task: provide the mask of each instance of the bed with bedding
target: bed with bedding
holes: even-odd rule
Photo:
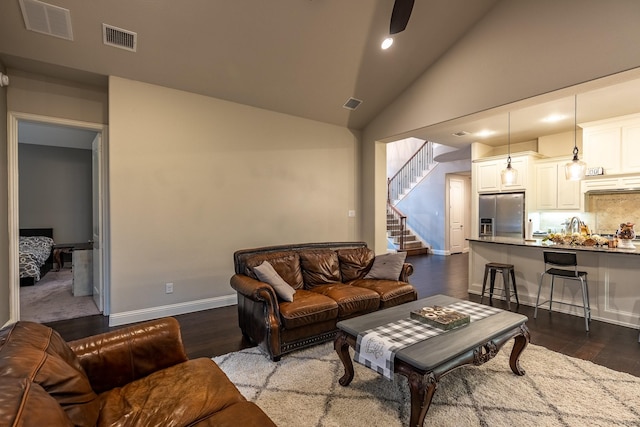
[[[37,229],[20,229],[19,244],[19,273],[21,286],[33,285],[41,279],[53,266],[52,248],[54,244],[52,228],[39,228]]]

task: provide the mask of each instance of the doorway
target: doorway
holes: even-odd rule
[[[446,252],[450,254],[463,253],[468,252],[469,248],[468,244],[470,216],[470,175],[447,174],[446,179],[446,224],[447,236],[445,240],[447,245]]]
[[[55,224],[53,232],[56,244],[83,243],[82,257],[78,254],[77,259],[91,258],[92,272],[88,285],[97,309],[105,315],[109,314],[109,290],[108,212],[106,155],[107,151],[107,127],[101,124],[91,123],[27,114],[10,112],[8,126],[9,234],[10,318],[15,321],[20,320],[20,291],[18,243],[21,229],[37,225],[50,227]],[[22,206],[20,194],[29,182],[29,176],[21,173],[20,150],[26,159],[26,152],[35,157],[41,152],[50,154],[52,158],[63,159],[66,152],[83,159],[78,161],[89,172],[80,178],[69,177],[74,169],[61,160],[57,170],[44,175],[53,182],[77,189],[73,180],[84,180],[85,196],[89,198],[81,203],[51,203],[48,208],[45,202],[35,211],[35,218],[24,214],[21,209],[33,209],[33,204]],[[75,216],[78,210],[82,219],[78,224],[70,224],[66,216]],[[69,190],[59,186],[57,190],[49,184],[47,191],[60,195]],[[33,146],[26,148],[23,142],[28,139]],[[51,215],[50,221],[43,219],[48,211]],[[57,211],[51,212],[55,204]],[[52,197],[43,192],[43,196]],[[79,282],[74,279],[74,286]]]

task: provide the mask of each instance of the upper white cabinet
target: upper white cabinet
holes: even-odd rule
[[[588,167],[603,167],[606,175],[640,172],[640,159],[637,154],[640,147],[640,113],[616,118],[582,124],[583,132],[583,155]]]
[[[478,192],[500,192],[500,165],[498,161],[495,160],[491,161],[485,161],[474,164],[476,184]]]
[[[536,186],[535,200],[537,210],[575,210],[580,209],[580,181],[570,181],[565,178],[564,166],[570,159],[565,160],[558,160],[538,162],[535,166]]]
[[[501,172],[507,167],[507,155],[497,158],[493,158],[478,160],[474,161],[472,178],[475,188],[478,193],[508,192],[528,190],[532,182],[531,155],[522,155],[512,156],[511,166],[518,171],[516,182],[509,185],[501,184]]]

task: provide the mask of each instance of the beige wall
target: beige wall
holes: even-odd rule
[[[11,82],[8,93],[8,105],[9,111],[33,114],[93,123],[108,124],[108,94],[106,88],[71,82],[51,77],[47,77],[14,69],[9,70]]]
[[[358,238],[356,218],[348,218],[348,210],[357,210],[359,138],[347,129],[220,100],[119,78],[112,77],[109,82],[111,245],[111,313],[116,315],[137,310],[235,294],[228,283],[233,272],[233,252],[242,248],[300,242],[351,240]],[[166,282],[174,282],[174,294],[165,294]]]
[[[8,242],[8,196],[7,155],[7,93],[8,87],[0,87],[0,165],[4,165],[0,170],[0,242]],[[10,317],[10,295],[9,276],[8,245],[5,243],[0,245],[0,327],[6,323]],[[4,66],[0,62],[0,72],[6,73]]]
[[[384,175],[375,170],[376,165],[382,163],[375,160],[376,142],[444,121],[509,103],[640,66],[640,50],[636,48],[640,33],[637,18],[640,14],[640,2],[631,0],[616,0],[610,3],[597,0],[540,0],[535,2],[503,0],[475,27],[372,122],[365,129],[363,139],[363,183],[370,179],[384,179]],[[363,222],[362,237],[378,251],[385,246],[385,203],[376,203],[384,194],[384,185],[368,182],[362,196],[362,206],[373,216]]]

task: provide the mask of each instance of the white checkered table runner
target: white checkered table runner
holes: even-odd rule
[[[356,345],[354,360],[374,370],[390,380],[394,379],[394,359],[397,351],[416,343],[446,332],[447,331],[410,318],[406,318],[370,329],[358,335]],[[461,301],[446,306],[446,307],[470,316],[470,322],[477,321],[502,311],[501,309],[487,306],[468,301]]]

